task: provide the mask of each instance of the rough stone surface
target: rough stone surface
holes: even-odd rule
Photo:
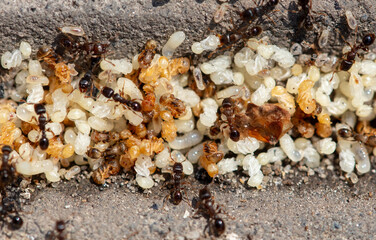
[[[111,55],[130,57],[142,48],[147,39],[153,38],[160,42],[161,46],[166,42],[169,35],[177,30],[183,30],[188,38],[180,49],[180,54],[189,53],[189,47],[193,41],[201,40],[210,33],[209,26],[213,26],[213,33],[222,33],[231,28],[231,21],[236,24],[238,17],[236,11],[255,5],[253,1],[230,1],[235,10],[229,9],[225,19],[220,25],[214,26],[211,20],[219,2],[212,0],[168,0],[86,1],[82,0],[62,1],[9,1],[3,0],[0,9],[0,53],[13,49],[22,39],[30,42],[34,48],[53,43],[60,27],[67,25],[80,25],[85,29],[89,38],[98,41],[110,41],[113,45]],[[225,215],[227,229],[223,239],[248,239],[374,239],[376,210],[375,206],[376,174],[373,172],[361,177],[359,182],[354,186],[349,186],[336,177],[324,179],[310,176],[308,184],[293,183],[291,187],[273,185],[262,191],[247,189],[238,184],[234,187],[216,184],[212,185],[217,202],[224,205],[229,215],[235,217],[233,221]],[[67,221],[67,232],[71,239],[185,239],[205,238],[204,229],[207,223],[203,218],[191,219],[194,212],[188,204],[183,203],[176,207],[167,202],[163,211],[163,199],[169,191],[159,185],[146,193],[142,193],[136,188],[120,187],[125,180],[118,181],[103,192],[87,180],[82,180],[78,183],[74,181],[62,182],[55,189],[49,186],[32,194],[32,199],[23,209],[24,226],[18,231],[11,231],[5,227],[0,234],[0,239],[44,239],[46,232],[54,228],[54,221],[61,219]],[[352,10],[359,23],[358,37],[369,31],[375,32],[375,1],[330,0],[326,1],[313,0],[313,9],[318,13],[311,13],[316,21],[314,30],[306,33],[297,30],[297,13],[289,10],[297,10],[296,1],[284,1],[277,7],[281,11],[274,12],[263,18],[259,23],[264,29],[264,35],[269,36],[272,43],[288,47],[294,42],[302,42],[315,43],[319,32],[324,28],[330,27],[330,40],[327,48],[320,51],[339,51],[344,45],[340,35],[333,29],[338,29],[345,38],[353,43],[354,36],[347,28],[344,12],[348,9]],[[203,186],[194,181],[187,192],[190,199],[197,195],[197,190]]]
[[[21,40],[25,40],[38,47],[44,44],[52,44],[59,31],[58,27],[70,25],[78,25],[83,27],[90,39],[97,41],[110,41],[113,47],[112,54],[130,57],[142,48],[147,39],[152,38],[160,42],[161,46],[167,41],[169,35],[178,30],[184,31],[188,39],[180,49],[181,53],[188,53],[192,42],[200,40],[210,33],[209,26],[213,33],[223,33],[227,31],[236,29],[239,18],[238,12],[246,8],[255,6],[254,1],[238,0],[229,1],[234,9],[228,9],[224,19],[217,27],[212,20],[213,15],[219,5],[216,0],[162,0],[90,1],[78,0],[56,1],[16,1],[2,0],[0,12],[0,27],[1,31],[0,48],[0,53],[14,48]],[[313,1],[312,8],[315,12],[311,12],[315,23],[314,30],[306,32],[297,29],[298,7],[296,1],[285,0],[277,6],[278,10],[268,14],[255,23],[261,26],[264,30],[263,36],[269,36],[272,43],[289,47],[294,42],[300,42],[304,40],[309,43],[317,43],[317,37],[323,28],[330,28],[330,40],[326,49],[320,50],[324,52],[338,51],[344,44],[340,36],[334,29],[339,29],[342,35],[352,43],[355,36],[348,30],[344,10],[351,10],[358,21],[359,26],[358,35],[376,30],[375,16],[376,6],[375,2],[362,0],[356,1],[349,0],[343,1],[334,0],[328,1]]]
[[[246,189],[242,186],[233,186],[222,184],[215,184],[211,185],[215,195],[215,201],[223,205],[228,215],[222,215],[227,226],[226,233],[219,239],[234,239],[235,234],[241,239],[374,239],[376,210],[375,205],[376,199],[376,173],[370,173],[360,179],[359,183],[350,187],[336,177],[323,180],[313,176],[306,184],[295,183],[291,186],[271,186],[264,190]],[[55,220],[67,220],[67,233],[71,239],[196,239],[207,239],[204,229],[207,223],[204,218],[197,219],[193,218],[195,212],[185,201],[176,207],[168,202],[163,206],[163,199],[168,194],[168,190],[160,185],[145,193],[125,186],[121,187],[122,180],[101,191],[87,180],[82,180],[79,184],[75,180],[68,182],[62,182],[55,188],[49,187],[36,192],[31,202],[23,208],[24,226],[18,231],[10,231],[5,228],[1,239],[6,236],[10,239],[44,239],[45,234],[54,228]],[[190,200],[197,196],[198,189],[204,186],[189,178],[193,182],[186,194]]]

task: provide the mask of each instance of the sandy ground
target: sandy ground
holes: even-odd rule
[[[281,185],[271,182],[266,190],[247,189],[233,176],[211,185],[217,203],[223,205],[229,216],[222,215],[228,227],[221,239],[375,239],[376,223],[376,176],[374,172],[360,178],[359,183],[354,186],[349,186],[334,175],[323,180],[316,176],[310,177],[306,184],[301,181],[304,177],[301,173],[296,177],[292,186]],[[75,180],[58,184],[55,188],[49,187],[36,190],[32,195],[32,200],[24,206],[22,215],[25,221],[24,226],[18,231],[11,231],[5,228],[0,239],[43,239],[48,230],[53,230],[56,220],[66,220],[68,239],[209,239],[204,230],[207,223],[204,218],[194,219],[195,210],[185,201],[176,207],[168,202],[163,206],[163,200],[169,191],[160,184],[150,191],[144,192],[133,186],[127,177],[117,177],[111,185],[103,190],[89,182],[85,177],[81,176]],[[189,180],[193,184],[187,186],[187,195],[190,201],[197,196],[198,189],[204,187],[190,176]]]
[[[373,172],[361,177],[359,182],[354,186],[349,186],[337,177],[339,173],[331,174],[325,180],[315,176],[308,177],[308,183],[303,183],[303,172],[292,181],[292,186],[280,185],[279,181],[271,182],[265,190],[246,189],[239,182],[239,175],[233,176],[211,185],[217,202],[223,205],[233,220],[229,216],[223,215],[227,225],[226,233],[221,237],[229,239],[375,239],[376,225],[376,174]],[[203,231],[206,225],[206,219],[193,219],[194,210],[185,202],[176,207],[168,203],[163,211],[163,200],[168,193],[167,189],[160,184],[150,191],[144,193],[134,186],[127,176],[115,178],[113,183],[102,191],[84,176],[80,176],[76,180],[60,183],[54,187],[43,184],[33,184],[28,191],[32,191],[31,198],[23,207],[24,226],[18,231],[11,231],[6,228],[0,233],[0,239],[44,239],[46,232],[54,228],[55,221],[61,219],[67,221],[68,239],[187,239],[208,238]],[[113,44],[111,54],[119,56],[130,56],[136,53],[149,38],[154,38],[162,44],[167,41],[167,37],[176,30],[184,30],[187,35],[187,41],[180,49],[180,53],[187,53],[192,42],[201,39],[209,33],[208,29],[214,12],[219,4],[213,0],[169,0],[87,1],[82,0],[62,1],[12,1],[2,0],[0,12],[0,53],[12,49],[20,40],[26,40],[34,46],[53,43],[59,27],[66,25],[81,25],[91,38],[99,41],[108,40]],[[344,36],[351,38],[350,33],[345,26],[346,20],[343,16],[345,9],[351,9],[359,21],[359,34],[369,31],[375,30],[375,21],[376,1],[320,1],[316,0],[313,6],[315,10],[325,13],[314,15],[317,22],[314,31],[303,34],[296,31],[296,14],[283,9],[296,9],[295,1],[281,1],[282,5],[278,7],[281,11],[273,13],[272,18],[276,24],[265,18],[262,23],[266,36],[270,36],[271,42],[285,45],[304,40],[313,44],[323,28],[330,27],[331,33],[328,48],[322,51],[339,50],[344,45],[333,28],[339,28]],[[236,12],[230,11],[224,22],[214,28],[214,32],[224,32],[231,27],[229,19],[236,19]],[[187,195],[190,201],[202,186],[190,177],[192,184],[188,186]],[[237,9],[253,6],[253,1],[232,1]],[[29,197],[27,192],[24,197]]]

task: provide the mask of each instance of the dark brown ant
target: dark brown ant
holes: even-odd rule
[[[14,200],[12,197],[8,197],[6,193],[6,188],[12,184],[16,182],[16,171],[13,166],[9,164],[10,156],[11,151],[12,153],[12,148],[8,145],[4,145],[2,148],[2,162],[0,170],[0,189],[1,197],[0,216],[0,220],[2,223],[1,229],[4,225],[8,216],[10,220],[9,226],[14,230],[17,230],[21,228],[23,224],[23,221],[15,207]],[[14,213],[15,211],[15,215],[12,216],[8,213]]]
[[[298,25],[299,29],[305,29],[309,31],[311,31],[313,28],[313,23],[312,12],[316,14],[325,15],[327,14],[320,12],[316,12],[312,10],[312,0],[298,0],[298,5],[299,5],[301,9],[300,14],[298,18]]]
[[[258,36],[262,33],[263,29],[259,26],[253,26],[249,31],[248,29],[245,33],[245,28],[240,28],[235,31],[233,31],[226,33],[222,35],[220,34],[216,34],[220,41],[220,44],[216,50],[212,52],[208,55],[208,58],[211,58],[215,53],[219,51],[223,51],[230,48],[241,40],[243,40],[254,37]],[[248,28],[248,26],[245,27]]]
[[[55,230],[53,231],[48,231],[45,236],[45,240],[64,240],[66,239],[66,235],[65,231],[66,227],[66,222],[62,220],[58,220],[60,221],[56,221]]]
[[[351,51],[349,52],[347,52],[340,65],[340,70],[344,71],[348,71],[351,68],[355,61],[356,56],[358,55],[358,51],[361,49],[364,51],[369,51],[368,47],[374,43],[375,39],[375,35],[371,33],[368,33],[363,37],[362,42],[358,45],[354,44],[354,46],[351,46],[344,38],[343,40],[351,47]],[[341,36],[343,39],[342,35]]]
[[[252,22],[258,18],[262,18],[265,15],[273,11],[278,4],[279,2],[279,0],[270,0],[264,5],[261,4],[265,1],[261,0],[263,1],[259,4],[256,3],[257,7],[249,8],[246,9],[240,13],[240,16],[243,21],[247,23],[248,23]]]
[[[109,44],[106,43],[94,42],[89,41],[86,35],[82,31],[82,34],[73,34],[72,31],[64,31],[63,32],[61,28],[62,33],[58,42],[57,48],[57,52],[62,56],[66,53],[68,53],[70,60],[75,62],[79,59],[90,61],[94,58],[98,58],[100,59],[105,56],[108,51]]]
[[[312,6],[312,0],[298,0],[298,4],[301,8],[301,15],[300,15],[298,20],[299,24],[298,23],[299,28],[304,28],[308,30],[312,30],[313,28],[313,24],[312,17],[310,13]]]
[[[39,145],[42,150],[46,150],[47,149],[49,145],[49,141],[46,135],[45,127],[47,123],[47,119],[45,115],[46,114],[46,110],[43,104],[35,104],[34,107],[35,112],[38,116],[38,119],[39,127],[42,133],[42,135],[39,141]]]
[[[222,207],[214,202],[214,198],[211,193],[207,186],[204,187],[204,188],[199,191],[199,196],[198,201],[195,205],[195,207],[199,210],[194,214],[200,214],[208,219],[208,225],[206,226],[204,232],[209,226],[209,233],[214,235],[218,237],[219,236],[224,233],[225,229],[226,229],[224,220],[218,216],[220,213],[224,213]]]
[[[230,32],[223,35],[218,35],[219,39],[220,39],[220,43],[219,47],[221,47],[231,45],[239,41],[240,40],[245,38],[245,34]],[[247,32],[247,38],[252,37],[254,37],[260,35],[262,32],[262,28],[259,26],[254,26],[252,27],[251,27],[250,31]]]
[[[11,151],[12,153],[12,148],[8,145],[4,145],[2,148],[2,164],[0,170],[0,180],[1,178],[0,185],[1,195],[4,196],[5,196],[5,191],[7,186],[9,185],[14,181],[15,169],[12,165],[9,164],[10,156]]]
[[[84,53],[86,57],[87,56],[91,58],[95,57],[94,58],[102,56],[107,53],[107,49],[109,45],[109,44],[100,43],[96,42],[89,42],[86,38],[86,36],[83,42],[78,39],[79,38],[74,38],[71,36],[65,33],[63,38],[59,41],[60,46],[66,51],[72,55],[76,58],[77,58],[79,54]]]
[[[122,104],[125,105],[130,108],[134,111],[139,112],[142,110],[141,104],[140,103],[136,101],[128,100],[122,97],[119,93],[115,93],[113,89],[109,87],[103,87],[101,91],[102,94],[107,98],[112,98],[114,101]]]
[[[171,202],[175,205],[178,205],[183,199],[182,189],[181,185],[181,181],[184,175],[183,172],[183,166],[181,163],[177,162],[176,161],[172,168],[173,173],[172,174],[172,183],[173,187],[171,190],[170,194],[166,196],[167,200],[169,198],[171,198]]]

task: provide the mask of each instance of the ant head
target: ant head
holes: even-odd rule
[[[173,171],[176,173],[182,173],[183,171],[183,165],[181,163],[177,162],[173,165]]]
[[[231,129],[230,130],[230,139],[235,142],[239,141],[240,137],[240,135],[239,131],[233,128]]]
[[[174,205],[178,205],[183,199],[182,193],[179,191],[174,191],[172,197],[172,201]]]
[[[211,198],[211,194],[208,188],[206,187],[205,187],[199,191],[199,199],[202,200],[209,199]]]
[[[131,107],[133,111],[140,112],[142,108],[140,103],[136,101],[131,101],[129,105],[130,109]]]
[[[370,34],[365,35],[362,40],[362,42],[365,46],[369,46],[374,43],[375,39],[375,35],[370,33]]]
[[[61,232],[63,232],[65,229],[65,223],[66,225],[65,221],[61,220],[57,220],[59,221],[56,221],[56,231]]]
[[[225,224],[223,220],[221,218],[217,217],[216,217],[214,221],[214,225],[215,233],[217,236],[221,235],[225,230]]]
[[[278,5],[279,1],[280,0],[270,0],[270,2],[269,3],[274,6]]]
[[[13,230],[17,230],[21,228],[23,224],[23,219],[18,215],[16,215],[12,217],[11,220],[10,226]]]
[[[2,148],[2,153],[5,154],[10,154],[11,151],[12,153],[12,148],[8,145],[4,145]]]
[[[109,44],[94,44],[93,51],[95,55],[101,55],[106,53],[107,51],[107,47],[108,49]]]
[[[35,104],[34,107],[35,113],[38,115],[46,113],[46,109],[43,104]]]
[[[232,101],[231,97],[227,97],[229,98],[225,98],[222,102],[222,107],[227,108],[229,108],[233,106],[233,99]]]
[[[251,34],[251,36],[257,36],[261,34],[263,30],[262,29],[260,26],[256,26],[252,27],[250,32]]]

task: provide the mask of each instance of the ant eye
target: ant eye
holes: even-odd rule
[[[261,34],[262,32],[262,31],[261,27],[255,26],[257,27],[253,27],[251,31],[252,35],[253,36],[257,36]]]
[[[230,133],[230,136],[231,140],[235,142],[239,141],[240,137],[240,134],[237,130],[233,129],[232,129]]]
[[[369,45],[373,44],[373,43],[375,39],[375,35],[373,34],[368,34],[365,36],[364,37],[362,41],[365,46],[369,46]]]
[[[6,145],[2,147],[2,150],[3,154],[9,154],[12,150],[10,146],[8,145]]]
[[[19,216],[16,216],[12,217],[11,225],[12,229],[17,230],[21,228],[23,224],[23,221],[21,217]]]
[[[131,104],[131,108],[135,111],[141,111],[141,104],[137,102],[132,102]]]

